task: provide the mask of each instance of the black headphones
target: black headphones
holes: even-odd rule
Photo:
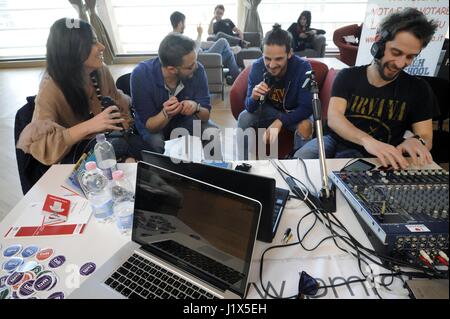
[[[380,35],[380,39],[372,44],[370,51],[372,55],[375,59],[380,59],[384,56],[385,46],[387,41],[391,39],[391,33],[387,30],[383,30]]]

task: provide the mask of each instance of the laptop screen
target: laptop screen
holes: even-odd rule
[[[261,205],[256,201],[225,190],[147,163],[139,162],[138,167],[135,198],[135,206],[132,239],[141,245],[143,249],[186,271],[221,290],[230,290],[243,297],[244,296],[259,219]]]
[[[145,162],[203,181],[257,200],[262,204],[262,210],[257,239],[262,240],[267,242],[271,242],[279,223],[273,224],[275,199],[275,179],[243,172],[197,163],[182,161],[160,154],[147,151],[142,151],[142,157]]]

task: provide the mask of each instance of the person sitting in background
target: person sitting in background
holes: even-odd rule
[[[217,5],[214,10],[214,15],[210,22],[208,30],[208,35],[214,35],[214,41],[223,38],[227,40],[231,46],[239,45],[244,48],[249,46],[250,42],[244,40],[244,35],[242,31],[236,27],[232,20],[228,19],[222,19],[225,9],[223,5]]]
[[[395,169],[408,167],[408,163],[403,154],[410,156],[414,165],[423,165],[432,163],[432,157],[429,151],[432,147],[433,130],[432,126],[433,106],[433,99],[431,90],[425,81],[408,74],[402,70],[410,65],[431,40],[438,26],[435,22],[427,20],[423,13],[414,8],[408,8],[400,12],[389,15],[381,22],[370,52],[375,57],[370,65],[347,68],[340,71],[334,80],[328,112],[328,125],[331,130],[330,134],[324,136],[324,149],[327,157],[352,158],[376,156],[384,167],[390,165]],[[318,158],[319,149],[315,138],[297,151],[294,156],[305,159]],[[411,128],[415,136],[404,138],[405,132]]]
[[[293,49],[295,52],[300,51],[307,49],[313,49],[313,38],[317,35],[325,34],[325,31],[320,29],[314,29],[310,27],[311,23],[311,12],[304,10],[300,15],[297,21],[297,23],[293,23],[288,29],[291,34],[293,38]]]
[[[254,62],[248,78],[247,96],[245,102],[245,110],[241,112],[238,118],[238,127],[243,131],[249,128],[267,128],[264,133],[263,138],[265,144],[272,144],[277,141],[279,131],[283,126],[294,133],[294,149],[301,147],[312,135],[312,125],[308,119],[312,112],[312,102],[311,93],[301,87],[306,78],[305,72],[312,70],[309,62],[293,54],[291,47],[292,39],[288,31],[282,30],[280,24],[275,24],[272,29],[266,35],[264,41],[263,56]],[[248,159],[248,146],[256,145],[255,141],[249,141],[245,144],[244,137],[239,137],[237,143],[244,143],[242,148],[245,154],[239,154],[240,159]]]
[[[230,46],[226,40],[222,38],[212,43],[208,49],[201,49],[201,37],[203,32],[203,28],[199,24],[197,27],[197,38],[195,41],[197,55],[199,52],[212,53],[219,53],[222,57],[222,62],[225,67],[229,69],[229,74],[226,79],[227,80],[227,84],[231,85],[237,77],[239,75],[240,71],[233,53]],[[180,12],[176,11],[171,14],[170,19],[173,28],[173,32],[183,34],[185,29],[185,15]]]
[[[93,29],[87,22],[80,20],[70,23],[68,18],[63,18],[56,21],[51,28],[47,43],[46,64],[46,71],[41,81],[35,104],[32,122],[25,127],[20,136],[17,147],[30,154],[40,162],[46,165],[51,165],[59,162],[64,163],[74,163],[85,152],[90,150],[95,144],[95,135],[109,131],[121,131],[128,128],[132,121],[129,111],[130,98],[117,89],[110,71],[103,63],[103,52],[105,48],[97,39]],[[122,138],[113,138],[108,140],[113,144],[118,161],[129,157],[140,158],[140,150],[146,147],[138,136],[134,136],[132,141],[126,141]],[[104,96],[110,96],[116,103],[103,110],[100,99]]]
[[[143,139],[159,153],[165,153],[165,140],[170,139],[173,131],[179,128],[187,130],[191,136],[196,132],[194,125],[198,123],[202,142],[210,142],[202,139],[203,133],[208,128],[216,147],[217,127],[209,119],[211,106],[205,69],[197,60],[197,56],[195,48],[195,41],[179,33],[170,33],[161,42],[158,52],[158,58],[152,59],[142,62],[131,72],[131,89],[133,102],[136,112],[136,126]],[[221,153],[214,149],[214,156],[221,157]],[[212,154],[204,154],[208,157]]]

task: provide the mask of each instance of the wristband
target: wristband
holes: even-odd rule
[[[200,107],[201,107],[200,103],[197,103],[196,110],[194,113],[194,114],[198,114],[200,111]]]
[[[414,138],[418,139],[423,146],[427,145],[426,144],[425,140],[418,135],[417,134],[411,137]]]

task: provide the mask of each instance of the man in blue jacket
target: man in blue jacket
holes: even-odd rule
[[[247,159],[249,155],[249,145],[254,151],[256,144],[248,134],[248,145],[244,140],[243,130],[250,128],[266,128],[262,137],[265,144],[272,144],[277,141],[278,134],[282,127],[295,132],[294,143],[294,149],[301,147],[310,136],[312,131],[312,126],[308,118],[312,113],[311,94],[307,89],[301,89],[306,78],[305,73],[311,69],[311,65],[306,61],[294,55],[291,49],[291,35],[286,31],[281,29],[281,25],[275,24],[272,30],[268,32],[264,40],[264,48],[263,57],[254,62],[249,77],[247,95],[245,102],[245,109],[239,116],[237,126],[241,129],[238,134],[238,152],[240,159]],[[243,150],[244,154],[239,153]]]
[[[197,62],[197,58],[194,41],[183,35],[172,33],[165,37],[161,43],[158,52],[158,58],[141,62],[133,71],[131,77],[131,85],[132,101],[136,111],[136,126],[143,139],[151,146],[154,151],[164,153],[164,141],[170,138],[172,131],[178,128],[185,128],[191,135],[195,133],[202,134],[206,128],[218,128],[209,121],[211,107],[206,75],[203,66]],[[201,132],[196,132],[194,123],[201,126]],[[211,134],[207,136],[209,138],[218,132],[210,129]],[[214,139],[214,145],[219,140]]]

